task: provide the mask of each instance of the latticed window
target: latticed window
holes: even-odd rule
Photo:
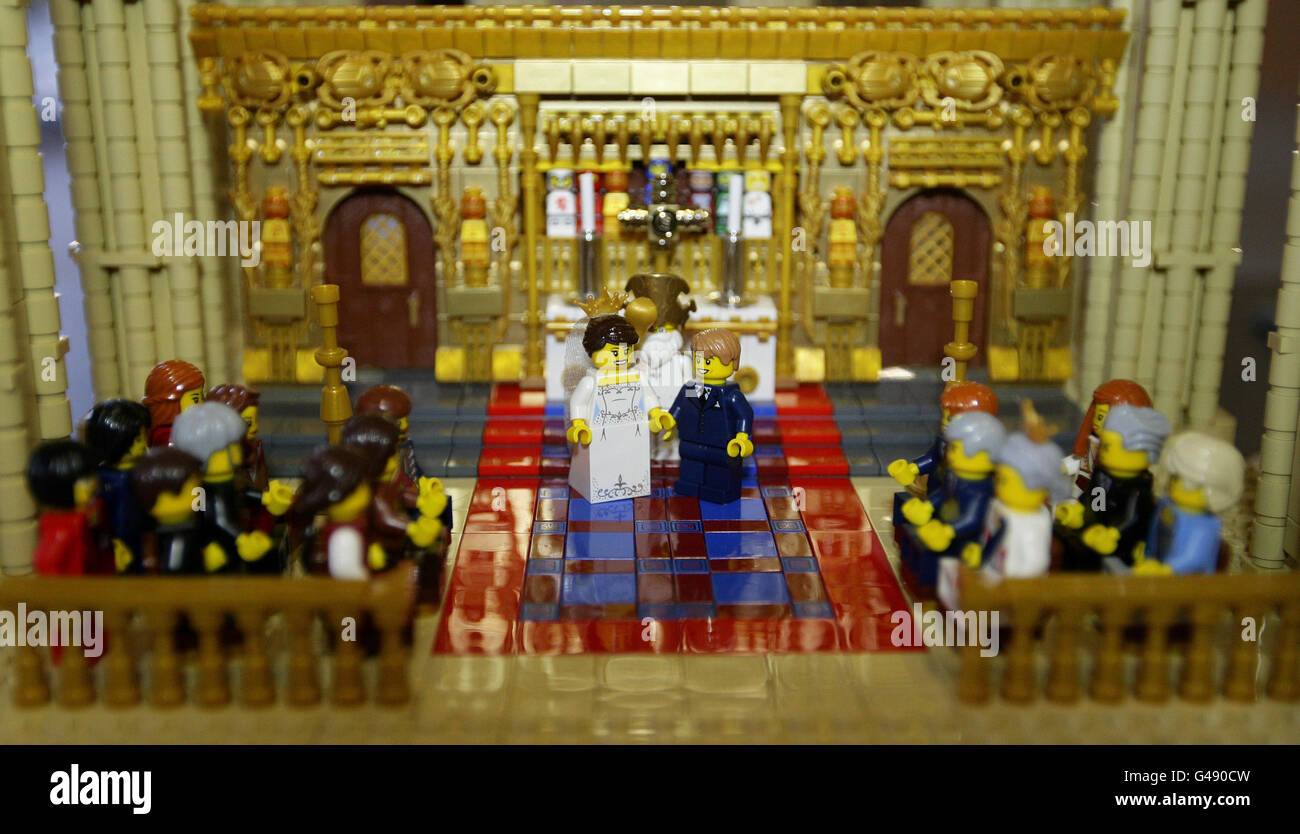
[[[951,282],[953,266],[954,231],[951,223],[942,213],[931,211],[924,214],[913,224],[910,241],[908,283],[914,285],[943,285]]]
[[[386,213],[376,213],[369,216],[363,221],[360,231],[360,267],[362,284],[376,286],[402,286],[408,283],[406,232],[402,221],[394,215]]]

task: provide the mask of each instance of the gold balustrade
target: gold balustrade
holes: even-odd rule
[[[21,707],[35,707],[51,702],[50,673],[57,675],[57,704],[66,707],[84,706],[98,700],[112,707],[133,706],[146,699],[154,707],[174,707],[188,700],[207,708],[231,704],[234,659],[222,644],[229,635],[228,617],[244,639],[239,650],[238,701],[245,707],[269,706],[277,700],[272,642],[267,639],[269,618],[280,614],[287,633],[287,683],[281,695],[292,706],[308,706],[321,702],[320,659],[312,631],[322,615],[334,624],[352,616],[360,629],[363,613],[368,613],[379,635],[378,673],[373,700],[387,706],[409,702],[408,656],[402,634],[414,611],[415,567],[405,564],[366,583],[319,577],[21,577],[0,581],[0,610],[17,611],[20,603],[30,612],[103,611],[104,620],[103,676],[94,675],[81,647],[62,647],[60,662],[50,671],[46,666],[46,648],[16,647],[12,678],[14,703]],[[333,644],[331,703],[354,706],[366,700],[362,649],[357,642],[335,638]],[[199,637],[194,656],[179,651],[175,639],[181,614]],[[141,685],[143,666],[136,650],[142,630],[150,659],[147,692]],[[186,693],[184,668],[192,663],[198,670],[193,688]]]

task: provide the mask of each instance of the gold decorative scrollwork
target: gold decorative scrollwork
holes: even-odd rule
[[[950,99],[958,111],[985,111],[997,104],[1004,93],[997,80],[1003,75],[1003,62],[993,53],[982,51],[948,52],[934,53],[928,60],[919,85],[923,99],[933,108],[944,107]]]
[[[344,99],[351,99],[352,106],[381,107],[391,104],[396,94],[396,88],[387,82],[393,69],[393,59],[388,54],[374,50],[362,52],[342,50],[328,53],[317,62],[316,71],[321,79],[317,94],[321,102],[337,111],[345,108]]]
[[[250,110],[273,109],[283,108],[288,102],[292,92],[290,63],[286,55],[272,51],[260,51],[241,54],[224,67],[223,82],[228,99],[231,103]]]
[[[401,91],[404,101],[428,108],[446,107],[457,109],[467,104],[481,94],[490,95],[495,86],[495,77],[489,67],[477,65],[468,54],[457,50],[448,49],[436,51],[408,53],[402,57],[402,74]]]
[[[919,69],[919,60],[913,55],[902,52],[886,52],[871,51],[857,54],[843,67],[834,68],[824,77],[823,89],[830,98],[841,94],[859,110],[871,107],[893,108],[911,104],[916,100]]]
[[[1037,56],[1030,61],[1026,70],[1028,83],[1023,88],[1026,99],[1035,109],[1061,111],[1087,105],[1098,82],[1091,64],[1076,56],[1045,53]]]

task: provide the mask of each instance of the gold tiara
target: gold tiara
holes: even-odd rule
[[[591,318],[601,315],[619,313],[622,309],[628,294],[622,292],[615,293],[606,288],[600,296],[589,296],[584,300],[579,300],[575,303]]]

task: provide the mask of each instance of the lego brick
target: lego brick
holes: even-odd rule
[[[572,68],[574,94],[582,95],[586,94],[627,95],[632,92],[631,66],[626,61],[574,61]]]
[[[573,77],[571,61],[563,60],[519,60],[514,63],[516,93],[567,94],[573,92]]]
[[[744,95],[747,89],[749,68],[744,61],[696,61],[690,63],[690,77],[689,90],[693,95]]]
[[[749,67],[748,91],[752,95],[763,95],[802,94],[806,85],[806,65],[802,62],[767,61],[767,62],[750,62]]]
[[[631,77],[631,93],[638,96],[657,95],[679,95],[684,90],[690,89],[690,63],[683,61],[632,61],[630,65]]]

